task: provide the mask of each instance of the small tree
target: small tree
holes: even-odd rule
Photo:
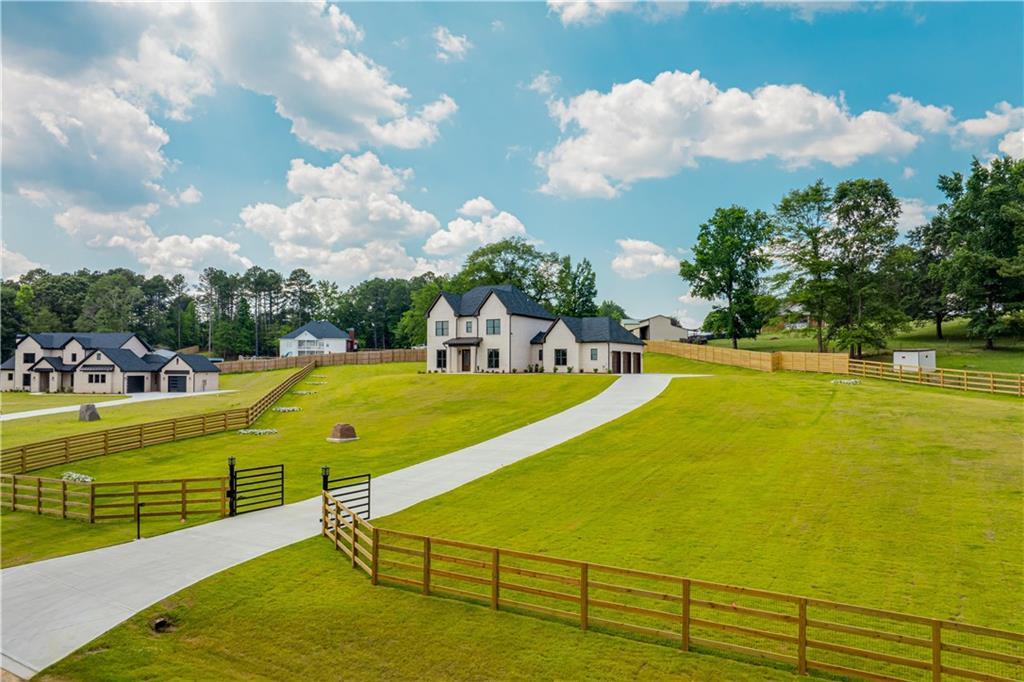
[[[721,308],[726,313],[725,330],[732,342],[733,349],[737,347],[739,337],[756,334],[751,313],[756,311],[755,300],[760,291],[762,273],[771,265],[766,247],[774,231],[767,214],[759,210],[752,212],[735,205],[728,208],[718,208],[708,222],[701,225],[692,261],[683,260],[680,265],[680,276],[690,283],[692,295],[709,300],[726,302]]]

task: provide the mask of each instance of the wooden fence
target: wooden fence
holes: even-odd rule
[[[313,370],[314,364],[306,364],[248,407],[145,423],[48,440],[4,449],[0,453],[0,473],[21,473],[50,466],[189,438],[243,428],[252,424],[272,405]]]
[[[317,366],[338,365],[363,365],[396,362],[426,362],[426,349],[392,349],[390,350],[360,351],[348,353],[341,353],[246,360],[227,361],[218,364],[222,373],[232,373],[269,370],[299,367],[311,363]]]
[[[137,481],[80,483],[56,479],[13,474],[0,474],[0,504],[5,508],[85,521],[89,523],[136,518],[137,511],[140,517],[174,516],[184,520],[192,516],[212,514],[225,517],[227,510],[227,477],[210,477]]]
[[[964,391],[972,391],[1019,396],[1024,396],[1024,374],[948,369],[925,370],[904,368],[888,363],[851,359],[845,354],[777,351],[763,352],[740,350],[667,341],[650,341],[645,344],[647,351],[668,354],[700,361],[742,367],[766,372],[783,371],[794,371],[852,375]]]
[[[500,609],[540,615],[613,634],[636,637],[698,652],[720,652],[743,659],[786,664],[799,674],[816,671],[870,680],[933,680],[963,678],[993,682],[1008,682],[1024,675],[1024,634],[957,622],[634,569],[592,563],[379,528],[362,519],[326,491],[322,503],[323,535],[375,584],[382,582],[406,586],[428,595],[449,596]]]

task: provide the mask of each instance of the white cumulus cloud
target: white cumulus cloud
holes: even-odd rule
[[[530,90],[546,96],[551,94],[560,82],[560,78],[556,75],[550,73],[549,71],[545,70],[535,76],[532,80],[526,87]]]
[[[639,279],[658,272],[678,271],[680,260],[668,254],[662,246],[650,241],[629,238],[616,240],[619,250],[612,260],[612,270],[625,279]]]
[[[539,154],[535,161],[548,175],[541,191],[562,196],[614,197],[637,180],[668,177],[704,157],[739,162],[773,157],[793,168],[821,161],[843,167],[869,155],[897,156],[913,149],[922,138],[900,126],[890,114],[871,110],[856,114],[850,112],[841,98],[829,97],[800,85],[767,85],[749,92],[736,88],[721,90],[697,71],[690,72],[663,72],[650,82],[639,80],[614,85],[608,93],[588,91],[566,101],[551,101],[550,110],[566,137],[550,150]]]
[[[1017,159],[1024,159],[1024,129],[1020,129],[1008,133],[1003,137],[998,146],[998,150],[1002,153]]]
[[[559,18],[563,26],[596,24],[614,14],[630,13],[639,15],[646,20],[654,22],[685,12],[689,4],[680,0],[671,0],[659,2],[649,1],[565,0],[548,0],[547,5],[550,12]]]
[[[517,217],[505,211],[498,211],[492,203],[481,195],[464,203],[458,211],[462,216],[447,223],[446,228],[435,232],[429,237],[423,248],[424,253],[437,256],[448,256],[458,253],[463,253],[480,246],[513,237],[528,237],[525,227]]]
[[[455,35],[446,27],[442,26],[438,26],[433,33],[437,49],[436,55],[437,59],[443,62],[461,61],[465,59],[469,51],[473,46],[466,35]]]
[[[925,105],[910,97],[905,97],[899,94],[893,94],[889,96],[889,101],[896,106],[895,119],[901,123],[920,126],[924,130],[931,133],[949,132],[955,119],[950,106],[940,107],[933,105]]]
[[[39,263],[32,260],[20,253],[10,250],[5,243],[0,243],[0,270],[0,278],[5,280],[12,279],[17,279],[31,270],[43,266]]]
[[[189,187],[179,193],[178,197],[178,201],[185,204],[192,204],[199,203],[202,199],[202,192],[192,184]]]
[[[900,232],[904,234],[917,227],[926,224],[937,211],[938,206],[927,204],[922,200],[918,198],[899,198],[901,209],[901,214],[896,226]]]

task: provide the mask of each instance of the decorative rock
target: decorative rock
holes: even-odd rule
[[[171,629],[172,625],[171,621],[167,618],[163,616],[159,616],[150,621],[150,629],[157,633],[162,633]]]
[[[854,379],[835,379],[831,381],[832,384],[851,385],[856,385],[860,384],[860,380]]]
[[[61,479],[65,481],[80,483],[89,483],[94,481],[94,478],[85,474],[68,471],[69,472],[62,472]]]
[[[296,412],[302,409],[299,407],[288,406],[290,407],[273,407],[271,411],[280,412]]]
[[[327,441],[336,443],[352,441],[357,439],[356,431],[351,424],[343,423],[337,423],[332,429],[331,436],[326,439]]]
[[[275,429],[241,429],[237,431],[239,434],[248,435],[267,435],[276,434],[279,432]]]
[[[100,420],[100,416],[96,407],[95,404],[81,404],[79,411],[79,421],[90,422]]]

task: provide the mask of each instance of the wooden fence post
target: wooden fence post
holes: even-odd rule
[[[135,513],[135,520],[138,520],[140,516],[139,497],[139,482],[133,482],[133,505]]]
[[[220,482],[220,516],[223,518],[226,514],[226,504],[227,500],[226,489],[226,479],[223,477],[221,477]]]
[[[96,496],[95,489],[95,484],[90,484],[89,503],[89,523],[91,524],[95,523],[95,502]]]
[[[798,611],[798,675],[807,675],[807,658],[806,654],[807,642],[807,598],[800,598],[799,602]]]
[[[938,682],[941,680],[942,666],[941,621],[937,620],[932,620],[932,634],[931,638],[932,650],[932,678],[933,682]]]
[[[500,555],[499,549],[495,548],[492,551],[492,556],[491,595],[491,608],[495,610],[499,608],[499,585],[500,571],[499,567]]]
[[[423,558],[422,581],[423,582],[422,591],[424,595],[430,595],[431,565],[431,542],[429,537],[424,536],[423,541]]]
[[[11,507],[12,511],[16,511],[17,497],[17,474],[12,474],[12,494]]]
[[[62,479],[62,492],[61,496],[62,502],[61,504],[62,518],[67,519],[67,481]]]
[[[583,562],[580,566],[580,625],[582,630],[587,630],[589,625],[589,565]]]
[[[691,598],[691,583],[689,579],[683,579],[682,584],[682,616],[681,649],[688,652],[690,644],[690,620]]]
[[[187,521],[187,484],[185,479],[182,479],[181,484],[181,521]]]
[[[42,514],[42,480],[39,476],[36,479],[36,500],[37,514]]]
[[[379,581],[378,577],[379,573],[378,564],[379,566],[379,529],[375,526],[372,530],[372,538],[371,557],[372,561],[371,568],[371,585],[377,585]]]
[[[356,563],[357,551],[357,540],[358,538],[356,529],[358,522],[358,517],[353,512],[351,515],[351,564],[354,569],[357,565]]]

